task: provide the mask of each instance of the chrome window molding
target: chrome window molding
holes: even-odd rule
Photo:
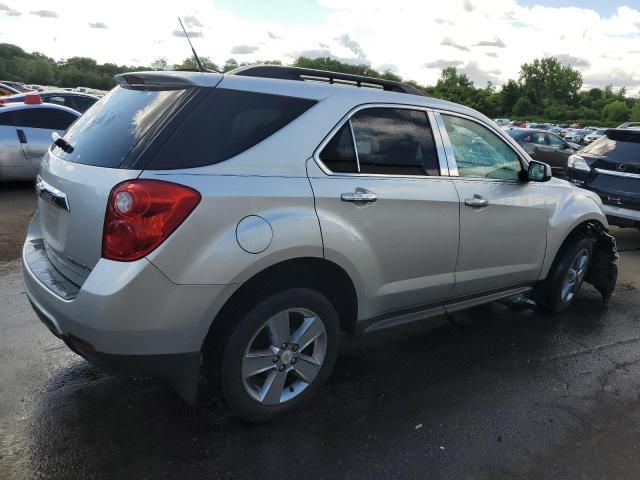
[[[452,144],[442,118],[439,112],[432,112],[435,122],[434,122],[440,134],[443,146],[444,154],[448,167],[450,176],[458,177],[459,173],[456,162]]]
[[[432,113],[432,109],[428,107],[404,104],[384,103],[368,103],[359,105],[353,108],[335,125],[324,139],[315,150],[312,157],[320,169],[328,176],[343,177],[355,177],[397,178],[418,179],[445,179],[449,177],[449,169],[442,146],[438,128],[433,122]],[[351,119],[353,115],[363,110],[372,108],[395,108],[409,110],[421,111],[426,113],[429,121],[436,149],[440,171],[440,175],[409,175],[387,174],[360,173],[360,167],[355,138],[351,124]],[[356,155],[357,169],[359,173],[333,172],[324,164],[320,158],[320,153],[331,140],[334,136],[347,122],[349,122]]]
[[[351,119],[352,118],[349,118],[348,123],[349,123],[349,127],[352,138],[352,142],[356,161],[356,165],[357,173],[361,173],[360,163],[359,159],[359,155],[356,142],[355,135],[352,124]]]
[[[457,176],[457,169],[451,169],[446,152],[446,144],[442,135],[441,129],[437,123],[437,118],[433,111],[430,109],[426,111],[432,131],[439,161],[439,165],[441,173],[441,176]]]

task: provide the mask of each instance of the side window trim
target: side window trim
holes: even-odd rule
[[[453,176],[451,173],[451,168],[445,155],[445,149],[443,143],[443,139],[440,133],[440,129],[436,124],[436,119],[433,109],[428,107],[402,104],[384,103],[369,103],[359,105],[353,108],[334,126],[323,140],[314,151],[313,158],[318,167],[327,175],[332,176],[361,176],[411,178],[421,179],[428,178],[439,178]],[[427,115],[436,149],[440,171],[440,175],[414,175],[392,174],[366,173],[360,173],[360,166],[357,146],[353,129],[351,123],[351,118],[360,111],[374,108],[391,108],[418,111],[422,111]],[[324,164],[320,158],[320,154],[325,147],[348,121],[355,153],[357,173],[337,172],[333,172]]]
[[[351,115],[348,120],[351,137],[355,156],[357,173],[360,174],[361,170],[358,150],[354,132],[351,120]]]
[[[525,172],[529,164],[516,148],[515,148],[507,141],[492,127],[477,120],[472,117],[454,112],[434,110],[434,114],[442,137],[449,167],[451,177],[459,177],[458,168],[456,162],[452,144],[442,118],[441,114],[453,116],[465,119],[475,123],[487,129],[493,133],[509,148],[516,154],[520,162],[522,168]],[[481,181],[519,183],[518,181],[512,180],[465,177],[464,180]]]
[[[441,138],[443,146],[445,161],[448,166],[449,176],[454,177],[459,177],[459,173],[452,144],[442,118],[439,111],[433,111],[433,113],[439,134]]]

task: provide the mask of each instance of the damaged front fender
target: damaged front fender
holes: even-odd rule
[[[617,250],[617,245],[615,237],[608,233],[602,226],[594,224],[588,224],[586,234],[594,239],[593,254],[591,264],[587,275],[585,281],[591,284],[601,293],[602,297],[605,302],[609,300],[615,288],[618,274],[618,262],[619,256]]]

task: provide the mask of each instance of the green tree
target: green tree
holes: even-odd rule
[[[631,111],[629,119],[631,121],[640,122],[640,101],[637,101]]]
[[[230,58],[225,63],[223,67],[223,71],[226,72],[233,70],[239,67],[240,66],[237,61],[236,59]]]
[[[151,64],[151,68],[154,70],[165,71],[169,70],[169,67],[166,58],[161,58],[154,60]]]
[[[433,91],[433,95],[439,98],[456,102],[467,104],[473,103],[477,96],[476,89],[472,81],[468,78],[466,74],[458,72],[457,68],[453,67],[448,67],[442,70],[441,75],[437,82]]]
[[[517,101],[520,97],[522,93],[522,89],[520,85],[514,80],[510,79],[507,83],[503,85],[500,93],[500,97],[504,114],[509,114],[512,112]]]
[[[603,115],[606,120],[621,122],[628,121],[631,111],[627,104],[620,100],[615,100],[607,105],[603,108]]]
[[[189,57],[184,59],[182,63],[173,65],[172,70],[197,70],[198,66],[196,62],[194,57]],[[199,57],[203,67],[207,69],[215,71],[219,71],[218,65],[213,62],[209,57]],[[167,71],[169,69],[167,65]]]
[[[520,77],[520,82],[524,91],[533,103],[536,113],[542,113],[545,107],[552,104],[575,104],[578,99],[578,93],[582,85],[582,77],[580,72],[570,66],[564,66],[554,57],[536,59],[531,63],[526,63],[521,66]]]
[[[529,115],[534,112],[535,108],[528,96],[524,95],[517,100],[513,108],[513,115],[524,117]]]

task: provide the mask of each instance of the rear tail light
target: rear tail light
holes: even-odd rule
[[[132,261],[140,259],[155,249],[180,226],[201,200],[201,195],[194,189],[173,183],[156,180],[134,180],[119,184],[112,190],[108,201],[103,232],[102,257],[119,261]]]

